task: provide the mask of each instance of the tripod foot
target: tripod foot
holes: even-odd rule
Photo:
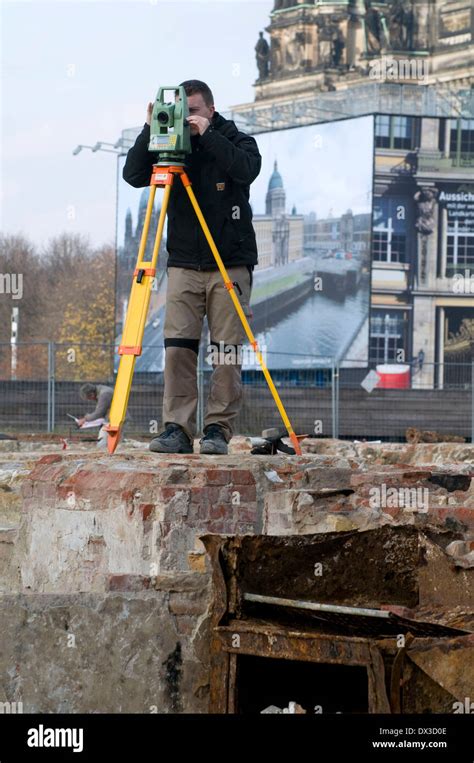
[[[122,428],[118,427],[111,430],[107,429],[108,436],[107,443],[107,448],[110,455],[114,453],[119,442],[121,434],[121,429]]]
[[[293,444],[295,452],[295,454],[300,455],[302,455],[302,451],[299,442],[298,438],[294,432],[290,434],[290,438]]]

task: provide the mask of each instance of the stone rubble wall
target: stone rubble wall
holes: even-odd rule
[[[208,533],[291,535],[374,528],[386,524],[434,525],[447,530],[446,547],[453,566],[471,567],[474,543],[474,447],[460,444],[401,445],[309,440],[303,444],[303,457],[258,457],[250,455],[244,438],[234,438],[230,456],[156,456],[139,443],[122,446],[113,457],[82,444],[62,451],[61,444],[0,441],[0,629],[5,636],[0,659],[0,701],[23,701],[26,712],[207,712],[209,685],[209,632],[212,597],[209,561],[199,537]],[[428,501],[418,508],[377,504],[373,488],[386,498],[389,489],[419,491]]]

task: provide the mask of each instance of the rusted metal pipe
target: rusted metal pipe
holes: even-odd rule
[[[324,604],[312,602],[275,597],[248,593],[243,593],[244,600],[250,601],[258,603],[275,605],[315,611],[320,611],[362,616],[377,617],[385,619],[390,618],[391,615],[389,611],[383,610]]]

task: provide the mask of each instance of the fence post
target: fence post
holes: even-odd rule
[[[337,439],[339,435],[339,369],[337,363],[333,360],[331,386],[332,410],[332,438]]]
[[[51,342],[48,342],[48,430],[47,428],[48,433],[53,432],[55,427],[55,343]]]
[[[47,388],[47,432],[50,433],[51,431],[51,368],[51,342],[48,342],[47,351],[48,349],[48,365]]]
[[[53,341],[52,356],[52,379],[51,383],[52,393],[52,406],[51,421],[52,433],[55,429],[55,355],[56,351],[55,347],[55,343]]]
[[[474,443],[474,359],[471,363],[471,443]]]

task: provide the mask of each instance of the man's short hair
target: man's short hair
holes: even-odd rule
[[[202,81],[193,79],[184,81],[179,84],[184,87],[186,95],[189,96],[197,93],[201,93],[204,101],[207,107],[209,108],[214,105],[214,100],[212,92],[206,83]]]
[[[94,394],[96,394],[97,390],[97,385],[91,383],[87,383],[83,385],[82,385],[79,391],[80,396],[82,400],[87,400],[89,395]]]

